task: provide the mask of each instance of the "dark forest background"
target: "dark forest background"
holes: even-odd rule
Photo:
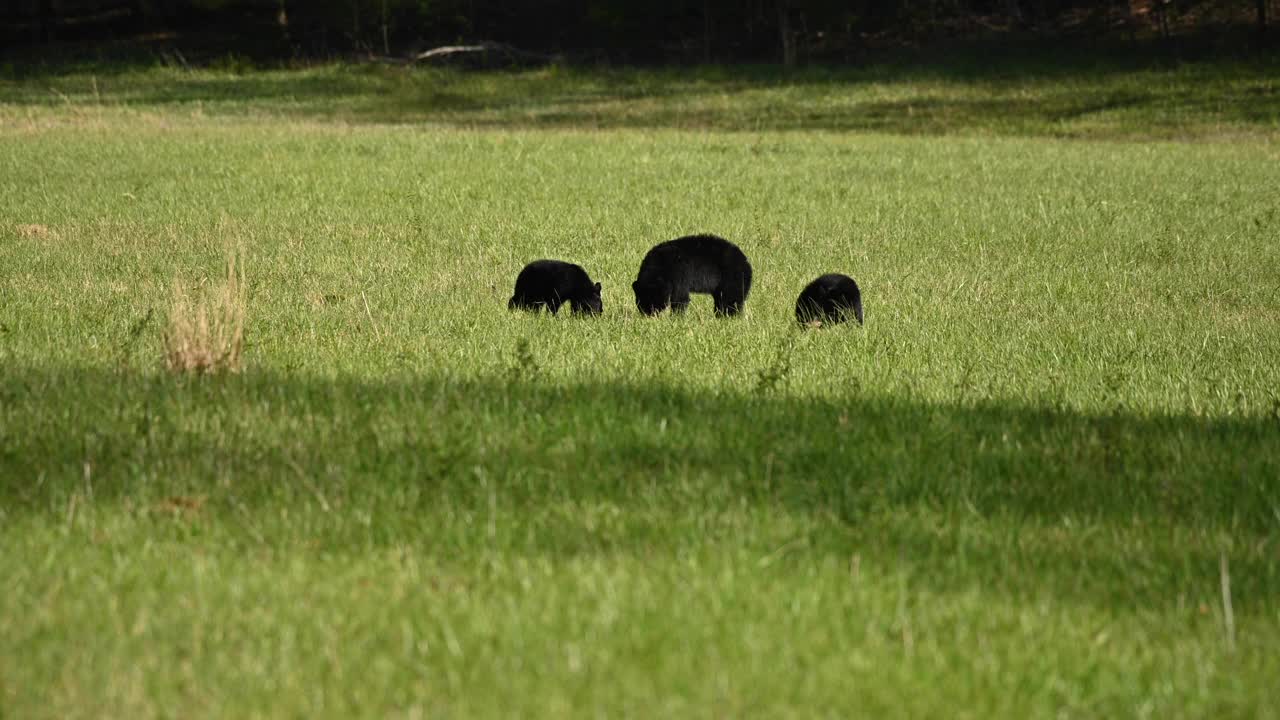
[[[504,59],[556,57],[571,61],[633,63],[773,62],[788,64],[853,62],[869,53],[890,49],[939,47],[958,42],[990,44],[1114,44],[1251,49],[1270,44],[1276,0],[673,0],[643,3],[626,0],[9,0],[0,5],[0,38],[6,54],[51,51],[135,52],[177,48],[197,59],[235,54],[263,61],[339,57],[409,58],[434,47],[485,42],[505,44]]]

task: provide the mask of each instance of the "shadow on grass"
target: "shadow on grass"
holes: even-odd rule
[[[949,406],[895,399],[854,397],[844,401],[765,394],[714,395],[661,386],[590,384],[561,387],[501,378],[462,382],[411,376],[379,382],[310,379],[266,374],[182,380],[159,375],[94,371],[9,370],[0,386],[5,422],[0,437],[0,494],[17,507],[36,508],[79,487],[87,463],[92,469],[95,496],[101,498],[148,490],[142,479],[172,491],[203,488],[232,477],[247,498],[278,487],[280,478],[296,474],[364,483],[411,483],[466,493],[479,470],[510,483],[514,494],[564,493],[625,501],[640,485],[689,480],[730,488],[741,497],[807,511],[829,512],[853,522],[875,508],[916,503],[1045,519],[1096,518],[1273,532],[1280,521],[1280,421],[1269,419],[1215,419],[1118,413],[1096,417],[1068,411],[991,405]]]
[[[1050,591],[1091,601],[1172,604],[1171,586],[1214,587],[1218,548],[1204,537],[1230,537],[1247,553],[1234,559],[1241,608],[1264,607],[1280,586],[1280,569],[1268,544],[1280,525],[1280,421],[1274,418],[1216,419],[1119,413],[1098,417],[1070,411],[993,405],[951,405],[857,396],[841,401],[762,394],[710,394],[669,387],[622,384],[545,385],[512,377],[459,382],[437,377],[406,376],[379,382],[313,379],[254,372],[241,377],[184,379],[125,371],[8,369],[0,382],[0,499],[5,515],[61,518],[73,497],[145,508],[170,497],[200,497],[211,506],[276,514],[279,508],[314,508],[318,496],[338,512],[330,543],[336,552],[440,531],[404,525],[404,518],[452,513],[482,517],[499,505],[518,517],[547,518],[547,513],[606,504],[635,512],[624,532],[593,525],[574,512],[516,539],[524,551],[556,555],[668,547],[678,532],[663,518],[712,515],[731,506],[806,517],[830,530],[804,540],[812,551],[862,554],[889,567],[905,556],[934,588],[982,582],[1025,593]],[[357,541],[348,537],[361,511],[375,518]],[[707,530],[699,524],[688,541],[700,546]],[[475,551],[465,543],[450,553]]]

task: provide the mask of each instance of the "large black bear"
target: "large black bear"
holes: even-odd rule
[[[817,278],[804,288],[796,302],[796,316],[798,321],[805,324],[826,322],[831,323],[839,323],[845,321],[850,315],[855,318],[859,324],[863,324],[863,310],[860,289],[853,279],[843,274],[833,273],[823,275]]]
[[[647,315],[656,315],[670,305],[673,313],[684,312],[690,301],[690,293],[705,293],[713,296],[717,316],[732,316],[741,312],[751,286],[752,270],[746,255],[733,243],[713,235],[692,235],[661,243],[652,248],[642,261],[637,279],[633,284],[638,310]]]
[[[602,313],[601,284],[593,282],[584,269],[579,265],[556,260],[537,260],[526,265],[520,272],[517,278],[513,297],[509,301],[508,308],[539,311],[545,308],[555,315],[564,302],[569,302],[575,314],[598,314]]]

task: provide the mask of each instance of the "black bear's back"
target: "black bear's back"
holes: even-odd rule
[[[598,303],[599,293],[586,271],[580,265],[558,260],[543,259],[528,263],[518,274],[513,295],[508,304],[509,309],[522,308],[534,308],[545,305],[554,311],[561,303],[570,301]]]
[[[523,282],[552,283],[565,286],[577,286],[589,283],[589,277],[585,270],[579,265],[559,260],[541,259],[530,262],[519,273],[517,279],[517,287]]]
[[[740,248],[723,238],[708,233],[683,237],[661,243],[651,248],[642,261],[638,280],[643,281],[660,278],[688,288],[692,292],[711,293],[728,281],[740,279],[744,297],[750,287],[752,275],[750,263]]]

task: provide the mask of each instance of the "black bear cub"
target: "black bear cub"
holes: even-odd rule
[[[745,254],[734,244],[720,237],[705,234],[682,237],[656,245],[645,255],[633,288],[638,309],[646,315],[656,315],[670,305],[673,313],[684,312],[690,301],[690,293],[703,293],[712,295],[717,316],[732,316],[741,312],[751,286],[752,270]]]
[[[863,311],[860,290],[856,282],[851,278],[843,274],[833,273],[820,276],[803,289],[796,303],[796,316],[798,321],[805,324],[816,323],[840,323],[853,316],[859,324],[863,324]]]
[[[526,265],[520,272],[517,278],[513,297],[509,301],[508,308],[539,311],[545,308],[555,315],[563,303],[569,302],[574,313],[597,314],[602,313],[601,284],[593,282],[584,269],[579,265],[556,260],[537,260]]]

